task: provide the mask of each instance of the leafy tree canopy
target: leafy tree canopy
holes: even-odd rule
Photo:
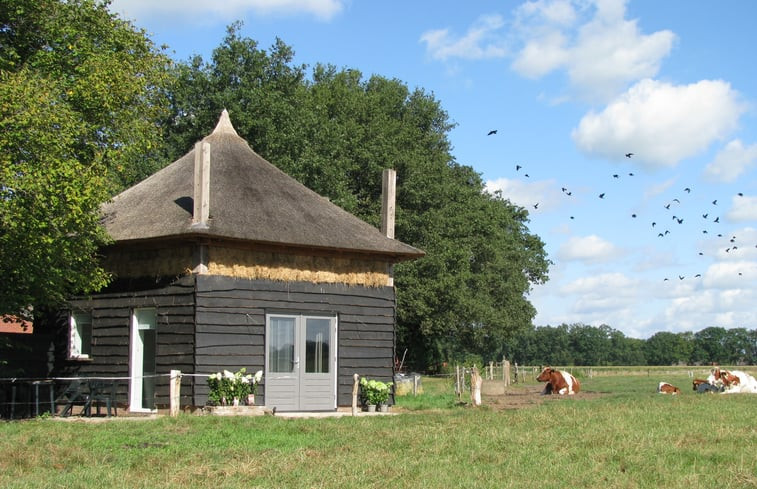
[[[166,105],[169,59],[156,49],[144,33],[109,13],[106,4],[87,0],[20,0],[0,3],[0,277],[0,312],[13,314],[30,306],[52,305],[72,294],[96,290],[107,282],[107,275],[97,264],[96,249],[108,240],[98,225],[98,206],[115,192],[155,172],[160,136],[158,121]]]
[[[757,360],[757,331],[740,328],[727,329],[720,327],[708,327],[696,333],[686,332],[682,333],[660,332],[645,340],[625,337],[621,332],[604,325],[596,327],[578,323],[569,325],[531,327],[505,342],[505,348],[493,356],[483,357],[484,361],[499,360],[503,357],[523,365],[635,365],[718,364],[722,365],[755,364]]]

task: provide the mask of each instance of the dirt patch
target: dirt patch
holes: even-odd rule
[[[602,393],[581,391],[571,396],[551,395],[542,395],[543,385],[521,385],[519,386],[508,386],[503,395],[482,395],[482,405],[495,410],[521,409],[536,406],[545,402],[553,402],[563,400],[567,398],[574,399],[588,399],[600,397]],[[469,402],[469,399],[462,399]]]

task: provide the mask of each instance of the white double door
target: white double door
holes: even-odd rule
[[[336,409],[337,369],[336,335],[337,329],[337,317],[289,314],[269,314],[266,318],[266,347],[265,402],[266,406],[281,411],[320,411]]]

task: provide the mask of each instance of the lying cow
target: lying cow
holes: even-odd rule
[[[711,383],[707,380],[701,379],[694,379],[692,383],[693,383],[693,390],[698,393],[709,393],[722,392],[723,389]]]
[[[657,392],[661,394],[669,394],[674,395],[682,393],[679,388],[672,385],[672,384],[665,382],[660,382],[658,385]]]
[[[569,373],[564,371],[560,371],[550,367],[545,367],[536,379],[538,382],[546,382],[546,384],[542,394],[552,394],[556,393],[562,395],[567,394],[572,395],[580,391],[580,383],[574,376]]]
[[[732,371],[722,370],[719,368],[715,368],[707,379],[709,383],[719,387],[723,393],[753,393],[757,394],[757,379],[745,372],[736,370]]]

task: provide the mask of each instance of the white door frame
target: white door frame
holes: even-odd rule
[[[134,412],[153,412],[156,410],[143,407],[144,367],[144,355],[145,353],[143,331],[148,330],[155,330],[157,326],[157,317],[155,308],[139,308],[133,310],[131,316],[130,339],[130,359],[129,366],[130,372],[129,395],[130,402],[129,411]]]

